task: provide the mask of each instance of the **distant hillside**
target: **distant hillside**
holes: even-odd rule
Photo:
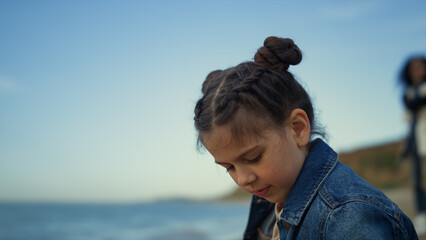
[[[348,152],[339,153],[339,161],[351,167],[355,172],[374,186],[383,190],[400,187],[406,187],[411,185],[411,168],[409,160],[401,160],[400,155],[402,145],[402,141],[397,141],[364,148]],[[220,199],[226,201],[234,201],[249,200],[251,196],[244,191],[238,188],[238,189],[226,196]]]
[[[376,187],[382,189],[386,189],[398,187],[408,187],[411,183],[411,172],[410,159],[401,160],[402,141],[398,141],[365,148],[345,153],[339,154],[339,161],[351,167],[356,173]]]

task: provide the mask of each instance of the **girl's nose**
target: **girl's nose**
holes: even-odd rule
[[[251,183],[256,180],[256,178],[255,174],[247,169],[241,168],[240,167],[239,172],[237,169],[237,184],[241,186],[246,186],[250,184]]]

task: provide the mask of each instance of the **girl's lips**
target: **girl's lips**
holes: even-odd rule
[[[266,195],[269,191],[270,187],[267,187],[265,188],[254,192],[254,194],[260,197],[262,197]]]

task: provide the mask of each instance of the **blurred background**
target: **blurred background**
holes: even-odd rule
[[[229,239],[240,236],[244,229],[248,212],[248,203],[225,205],[219,210],[200,205],[203,210],[187,210],[205,215],[216,213],[219,219],[228,214],[231,222],[238,222],[224,235],[219,236],[211,229],[213,222],[189,219],[186,226],[180,213],[166,207],[169,199],[178,199],[183,205],[189,200],[203,201],[220,198],[234,191],[235,185],[224,169],[216,165],[208,152],[197,152],[195,131],[193,125],[193,108],[201,93],[201,84],[210,71],[231,67],[243,61],[250,61],[267,36],[291,37],[304,53],[302,63],[289,69],[311,95],[320,122],[328,134],[328,142],[337,152],[349,152],[358,149],[398,141],[405,137],[407,130],[397,77],[405,60],[411,55],[426,53],[426,0],[292,1],[237,1],[165,1],[118,1],[114,0],[72,1],[22,1],[0,0],[0,203],[0,215],[12,217],[0,219],[0,239],[30,239],[56,239],[106,239],[112,236],[122,239],[159,239],[168,238],[158,233],[168,228],[177,239]],[[122,206],[117,222],[131,221],[131,229],[117,227],[102,235],[96,230],[104,226],[101,220],[93,220],[97,214],[112,210],[112,206]],[[48,225],[35,225],[38,215],[48,212],[40,208],[55,205],[62,214],[93,213],[91,221],[69,226],[72,221],[53,214],[46,217]],[[165,226],[163,220],[140,220],[134,211],[151,216],[144,210],[147,206],[176,214],[178,220]],[[19,219],[15,213],[24,206],[32,212]],[[78,210],[70,210],[70,205],[88,207]],[[61,219],[69,224],[58,225]]]

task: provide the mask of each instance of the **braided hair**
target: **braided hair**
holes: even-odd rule
[[[198,146],[203,147],[203,134],[208,133],[216,127],[228,126],[234,139],[240,139],[247,134],[256,134],[260,135],[265,128],[276,127],[282,127],[293,110],[299,108],[305,111],[311,124],[311,135],[316,134],[324,135],[315,129],[313,107],[309,96],[305,90],[294,78],[288,70],[289,66],[299,64],[303,58],[300,50],[290,38],[267,37],[264,42],[264,46],[258,49],[254,57],[254,61],[244,62],[234,67],[224,70],[217,70],[210,73],[204,82],[202,88],[203,95],[198,101],[195,107],[195,126],[198,133]]]

